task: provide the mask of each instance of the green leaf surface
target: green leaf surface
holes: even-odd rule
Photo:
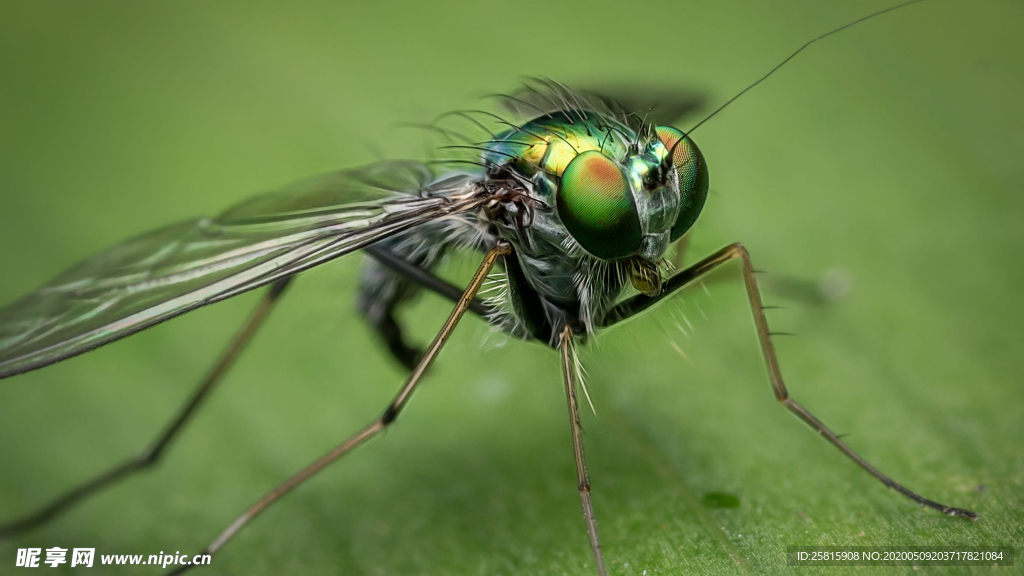
[[[959,2],[936,0],[888,14],[816,45],[693,134],[710,165],[712,190],[685,257],[692,262],[735,240],[747,245],[761,274],[773,330],[799,334],[776,342],[791,393],[879,468],[927,497],[980,512],[978,523],[943,517],[887,490],[778,405],[771,394],[737,269],[728,266],[671,304],[593,339],[582,353],[597,414],[582,415],[596,511],[611,575],[786,573],[786,545],[1022,545],[1024,485],[1021,305],[1024,192],[1024,6],[1014,1]],[[512,90],[522,75],[543,75],[588,86],[633,82],[699,91],[722,103],[808,39],[889,4],[884,2],[441,2],[415,3],[6,2],[0,12],[0,299],[9,302],[75,262],[123,238],[185,217],[214,213],[246,196],[315,173],[384,158],[419,156],[427,149],[427,135],[394,126],[480,105],[477,95]],[[207,574],[593,575],[581,514],[557,355],[540,345],[507,340],[475,318],[465,320],[395,427],[271,508],[216,556]],[[44,527],[0,546],[0,574],[12,573],[18,547],[96,547],[98,555],[196,552],[262,494],[378,415],[404,377],[354,311],[360,255],[311,271],[298,280],[255,342],[157,469],[108,490]],[[257,299],[251,294],[196,312],[68,362],[0,382],[0,519],[19,517],[146,446],[180,405]],[[428,340],[446,317],[448,304],[426,295],[403,314],[418,341]],[[95,567],[88,574],[159,573],[159,567]],[[468,256],[446,272],[464,279],[477,262]],[[805,574],[859,571],[803,568]]]

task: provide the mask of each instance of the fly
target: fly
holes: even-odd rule
[[[709,189],[709,167],[691,135],[696,129],[817,40],[914,1],[869,15],[812,40],[686,132],[633,113],[612,99],[570,89],[552,80],[536,80],[503,102],[522,119],[515,123],[493,114],[462,113],[483,130],[484,140],[467,138],[449,148],[472,149],[474,156],[434,163],[390,161],[326,175],[239,204],[216,217],[177,223],[127,241],[76,265],[40,289],[0,309],[0,378],[33,370],[88,351],[183,313],[263,286],[269,289],[207,376],[150,449],[82,485],[33,514],[0,527],[0,534],[11,535],[36,527],[97,492],[156,462],[260,327],[296,274],[360,249],[369,254],[358,306],[397,360],[412,372],[378,418],[261,498],[226,527],[201,553],[215,554],[270,505],[333,462],[387,428],[400,416],[427,370],[467,311],[480,316],[513,336],[545,342],[560,354],[583,517],[598,574],[605,575],[579,419],[576,346],[596,333],[681,292],[724,263],[738,260],[775,399],[874,477],[914,501],[947,515],[976,520],[976,513],[929,500],[897,483],[855,453],[819,419],[789,396],[775,353],[749,253],[740,243],[730,244],[690,267],[669,276],[665,253],[692,228],[703,208]],[[428,289],[454,302],[454,309],[428,348],[419,351],[407,342],[393,311],[417,289]],[[481,264],[466,287],[455,287],[432,273],[442,256],[457,250],[484,254]],[[486,300],[477,297],[481,287],[497,265],[504,271],[500,296]]]

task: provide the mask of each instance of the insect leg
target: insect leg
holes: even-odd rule
[[[396,252],[383,245],[373,245],[363,250],[386,269],[364,268],[364,279],[359,305],[368,322],[378,331],[392,355],[409,370],[415,369],[423,352],[407,343],[402,328],[395,315],[396,308],[410,297],[411,291],[417,287],[426,288],[454,302],[458,302],[463,290],[438,277],[417,262],[415,257]],[[475,297],[469,307],[469,311],[486,318],[492,310],[483,302]]]
[[[498,258],[511,254],[512,248],[507,241],[499,240],[495,247],[490,249],[444,325],[424,354],[412,373],[382,414],[358,432],[269,492],[226,527],[201,554],[212,554],[221,548],[246,525],[276,501],[336,460],[384,430],[395,420],[408,401],[423,375],[434,360],[473,300]],[[186,564],[170,574],[181,574],[194,566]]]
[[[390,269],[422,287],[426,288],[456,304],[464,291],[436,276],[432,273],[386,248],[378,246],[370,246],[363,250],[376,260]],[[474,297],[467,310],[485,318],[494,311],[478,298]]]
[[[426,288],[457,303],[463,291],[439,278],[431,272],[454,247],[454,239],[462,228],[458,223],[430,223],[374,244],[363,250],[373,258],[364,262],[357,305],[365,319],[379,334],[391,355],[408,370],[413,370],[422,356],[422,349],[408,342],[403,328],[396,315],[398,308],[414,299],[421,289]],[[486,314],[487,307],[475,299],[469,309],[475,313]]]
[[[771,274],[766,277],[761,277],[766,281],[767,285],[762,284],[762,288],[766,287],[768,292],[805,305],[816,306],[825,306],[844,296],[848,289],[843,281],[842,277],[810,279],[778,274]],[[691,235],[687,233],[674,243],[667,260],[671,263],[672,269],[682,269],[690,244]],[[706,285],[711,284],[715,281],[708,281]]]
[[[75,488],[34,513],[4,525],[0,526],[0,537],[11,536],[31,529],[66,511],[86,498],[137,472],[144,470],[156,464],[167,448],[227,371],[257,331],[291,280],[287,277],[274,283],[210,370],[195,389],[187,402],[181,407],[176,415],[148,449]]]
[[[562,330],[560,336],[560,346],[563,380],[565,384],[574,452],[578,481],[578,488],[582,503],[583,514],[591,547],[594,555],[599,576],[606,575],[591,498],[591,487],[585,461],[584,451],[578,405],[575,377],[576,370],[575,359],[572,348],[573,331],[571,327],[567,325]]]
[[[663,293],[655,298],[639,296],[622,303],[611,310],[603,324],[607,326],[642,311],[658,301],[683,288],[704,274],[733,259],[741,259],[743,277],[764,359],[767,365],[771,384],[777,400],[852,460],[884,484],[922,505],[938,510],[944,514],[976,520],[978,515],[972,511],[948,506],[923,497],[908,489],[884,474],[853,451],[841,439],[813,414],[790,397],[782,377],[749,254],[740,243],[729,245],[701,261],[675,275],[665,282]]]

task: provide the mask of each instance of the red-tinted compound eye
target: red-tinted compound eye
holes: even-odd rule
[[[708,169],[702,154],[696,144],[677,129],[666,126],[658,126],[656,131],[660,140],[672,152],[672,161],[678,173],[681,197],[679,213],[671,232],[671,240],[677,240],[693,225],[700,213],[706,200],[709,184]]]
[[[585,250],[601,259],[609,260],[626,257],[638,250],[641,244],[642,234],[638,212],[628,181],[617,163],[599,151],[586,151],[576,156],[564,170],[556,197],[558,214],[563,224],[572,236]]]

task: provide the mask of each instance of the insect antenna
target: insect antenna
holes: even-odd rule
[[[687,140],[689,133],[693,131],[691,131],[683,134],[673,145],[669,151],[666,157],[663,161],[663,163],[673,163],[674,155],[676,147],[681,143]]]
[[[805,49],[816,42],[862,22],[892,11],[923,1],[924,0],[912,0],[875,12],[839,27],[819,36],[814,38],[803,45],[783,60],[766,74],[748,86],[731,98],[718,108],[709,114],[688,130],[686,134],[691,133],[747,92],[765,80],[786,64]]]

